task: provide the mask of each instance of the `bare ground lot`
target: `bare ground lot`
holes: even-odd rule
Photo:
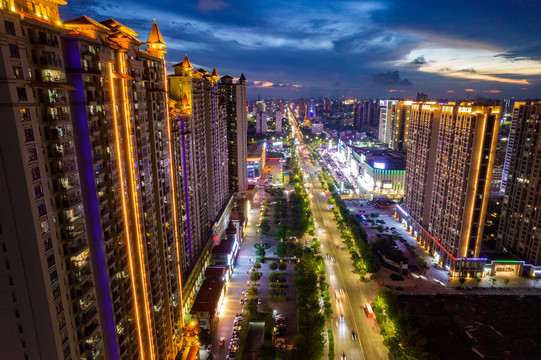
[[[471,349],[475,349],[487,359],[501,359],[512,360],[527,359],[532,360],[541,359],[541,300],[539,296],[520,297],[516,296],[460,296],[438,295],[433,296],[419,295],[408,296],[402,295],[399,300],[409,312],[409,316],[415,327],[419,327],[428,340],[430,353],[442,360],[461,359],[482,359]]]

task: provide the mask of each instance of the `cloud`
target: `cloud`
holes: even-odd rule
[[[451,93],[452,94],[456,93],[456,91],[452,90],[448,90],[447,93]]]
[[[390,93],[399,92],[405,92],[405,90],[399,89],[390,89],[389,91]]]
[[[276,83],[268,81],[248,80],[247,82],[247,86],[253,88],[300,88],[304,86],[302,85],[297,84],[281,83]]]
[[[198,2],[197,6],[200,10],[204,11],[213,10],[218,10],[232,6],[231,5],[231,4],[221,0],[198,0]]]
[[[401,79],[398,71],[390,72],[385,73],[372,74],[368,77],[368,81],[374,84],[386,86],[411,86],[412,82],[407,79]]]
[[[420,56],[412,60],[411,64],[414,65],[424,65],[428,63],[426,61],[423,55]]]
[[[469,92],[475,92],[475,89],[467,88],[469,89],[464,89],[464,91]]]
[[[465,44],[448,39],[442,37],[441,43],[429,42],[414,50],[402,60],[398,61],[396,65],[404,66],[412,63],[421,57],[426,57],[431,60],[418,67],[418,71],[438,74],[448,77],[512,84],[527,85],[531,83],[527,77],[541,75],[541,61],[530,59],[506,56],[505,51],[483,44]],[[471,64],[475,64],[475,68],[470,68]]]
[[[495,94],[500,93],[503,91],[499,90],[492,89],[488,90],[483,90],[484,93],[488,93]]]
[[[527,90],[528,90],[528,88],[521,88],[521,90],[524,90],[522,91]]]

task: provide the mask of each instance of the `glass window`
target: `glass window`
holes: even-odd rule
[[[18,66],[13,66],[13,70],[15,79],[24,79],[23,72],[23,71],[22,67]]]
[[[34,169],[33,167],[31,171],[32,177],[32,179],[35,180],[40,179],[41,175],[40,177],[40,171],[39,167],[34,167]]]
[[[18,45],[14,44],[9,44],[10,56],[12,58],[20,58],[19,48]]]
[[[17,89],[18,99],[21,101],[27,100],[27,95],[26,88],[22,87],[18,87]]]
[[[21,120],[22,122],[29,121],[30,119],[30,112],[28,108],[21,108],[20,110]]]
[[[6,20],[5,22],[4,20],[6,31],[6,33],[10,35],[16,35],[14,23]]]
[[[33,141],[34,141],[33,129],[31,128],[26,128],[28,129],[24,129],[25,139],[26,142]]]
[[[43,216],[43,215],[47,214],[47,210],[45,202],[44,202],[38,205],[38,214],[39,216]]]
[[[50,228],[49,229],[49,225],[48,220],[45,220],[40,223],[42,234],[44,234],[48,232]],[[49,240],[50,242],[50,239]]]
[[[47,263],[49,268],[53,266],[54,264],[55,266],[55,261],[54,254],[52,254],[47,257]]]
[[[36,199],[40,198],[44,196],[43,189],[42,185],[40,184],[34,187]]]
[[[50,274],[50,278],[51,284],[52,284],[58,280],[58,275],[56,270],[54,271]]]
[[[28,149],[28,159],[29,161],[33,161],[37,160],[37,152],[36,147],[33,146]]]

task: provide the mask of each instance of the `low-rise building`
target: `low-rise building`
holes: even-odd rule
[[[264,169],[265,165],[266,150],[264,145],[260,143],[250,144],[249,143],[247,151],[247,171],[248,183],[251,184],[256,183],[259,179],[261,175],[261,171]]]

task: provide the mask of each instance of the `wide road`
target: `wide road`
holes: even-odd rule
[[[340,250],[346,244],[341,241],[341,234],[333,218],[332,211],[328,209],[328,199],[330,195],[326,196],[316,175],[309,172],[319,171],[301,154],[305,151],[301,142],[299,146],[300,158],[299,164],[302,170],[308,175],[304,182],[310,184],[308,193],[311,198],[311,208],[316,224],[316,229],[320,226],[322,230],[319,236],[321,241],[323,254],[329,254],[329,259],[326,259],[327,277],[333,305],[333,316],[332,323],[335,345],[335,358],[339,359],[344,351],[348,360],[357,359],[375,360],[380,359],[388,359],[388,350],[383,343],[383,338],[374,319],[368,319],[363,308],[366,303],[374,299],[379,286],[373,282],[361,282],[348,250]],[[341,301],[336,301],[336,292],[340,294]],[[352,336],[353,330],[357,335],[357,339],[353,341]],[[344,321],[340,321],[340,315],[344,315]],[[334,256],[335,261],[331,261]]]

